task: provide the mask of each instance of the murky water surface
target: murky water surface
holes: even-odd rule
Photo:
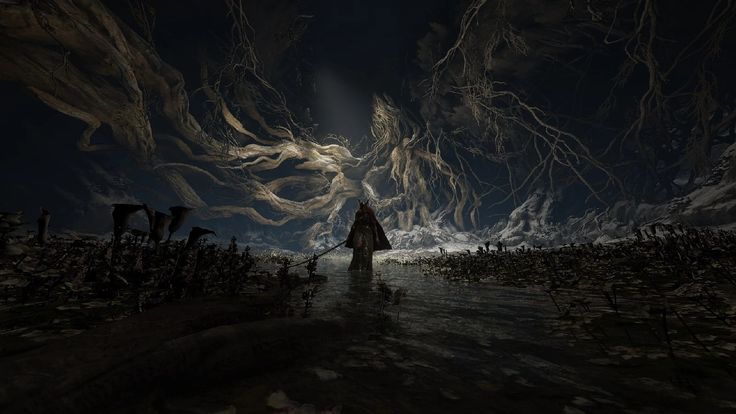
[[[223,388],[169,401],[174,407],[209,410],[235,410],[239,412],[271,412],[267,405],[304,413],[341,408],[343,413],[356,412],[565,412],[715,412],[736,410],[734,381],[724,373],[716,373],[713,378],[700,380],[680,374],[687,371],[676,362],[645,359],[634,364],[623,365],[608,357],[590,340],[572,337],[556,324],[558,314],[553,304],[543,292],[533,288],[522,289],[500,286],[494,283],[463,284],[424,276],[419,268],[377,264],[373,274],[347,272],[348,258],[337,257],[320,261],[318,272],[328,277],[317,296],[310,316],[317,318],[341,318],[360,328],[357,334],[324,344],[324,351],[297,366],[232,383]],[[389,294],[399,290],[407,295]]]

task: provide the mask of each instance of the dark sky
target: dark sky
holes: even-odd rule
[[[452,2],[440,0],[428,1],[406,1],[378,0],[369,2],[357,0],[338,1],[315,0],[308,3],[316,16],[303,42],[310,48],[312,60],[318,75],[318,100],[314,113],[321,125],[320,130],[338,132],[355,139],[368,134],[371,114],[371,100],[373,94],[388,93],[397,99],[406,93],[404,81],[412,69],[417,47],[416,42],[428,32],[430,22],[446,23]]]
[[[402,73],[415,57],[416,43],[429,30],[429,22],[446,22],[451,2],[434,0],[430,1],[411,0],[407,1],[385,0],[366,1],[358,0],[335,1],[329,0],[313,0],[310,8],[314,9],[315,18],[304,40],[312,49],[313,56],[317,65],[326,65],[337,70],[350,81],[368,90],[392,89],[397,87],[396,82],[400,80]]]
[[[311,104],[312,115],[320,125],[319,131],[342,133],[354,139],[369,133],[371,95],[386,92],[398,99],[405,98],[404,81],[411,70],[416,55],[417,43],[428,31],[430,21],[449,25],[449,13],[459,6],[453,0],[305,0],[295,2],[299,14],[312,16],[308,29],[298,45],[297,58],[288,63],[307,66],[314,70],[317,78],[317,101]],[[199,83],[197,45],[206,44],[209,54],[214,55],[226,47],[230,24],[222,3],[202,0],[155,0],[154,4],[157,11],[155,35],[157,49],[164,59],[183,72],[191,91]],[[246,1],[247,7],[264,8],[253,14],[273,13],[274,4],[264,1]],[[127,6],[121,2],[109,2],[110,7],[124,14]],[[252,21],[253,26],[258,26],[259,21]]]

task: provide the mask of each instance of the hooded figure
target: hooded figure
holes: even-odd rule
[[[372,270],[372,259],[374,251],[391,249],[391,245],[386,236],[372,209],[367,204],[361,202],[358,210],[355,215],[355,220],[352,226],[346,242],[345,246],[353,249],[353,256],[348,270]]]

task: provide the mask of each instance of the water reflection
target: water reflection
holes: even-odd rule
[[[346,299],[346,304],[341,310],[346,316],[354,318],[369,314],[373,295],[372,289],[373,281],[373,273],[370,271],[350,271],[346,273],[347,285],[347,291],[344,296]]]
[[[638,408],[648,403],[656,384],[657,393],[673,399],[680,394],[677,389],[648,377],[638,378],[641,374],[652,375],[651,370],[611,370],[610,362],[592,343],[587,345],[583,338],[575,342],[554,327],[558,312],[543,291],[500,286],[493,283],[466,284],[427,277],[416,267],[376,265],[373,272],[347,272],[348,256],[319,261],[318,272],[328,277],[315,300],[313,317],[347,319],[350,333],[323,343],[324,349],[281,374],[271,373],[273,380],[265,390],[283,389],[294,400],[315,402],[320,407],[344,406],[344,412],[396,412],[419,413],[478,412],[620,412],[631,406]],[[403,290],[408,294],[401,302],[401,318],[396,318],[397,309],[392,300],[382,308],[382,283],[393,292]],[[248,390],[261,386],[262,377],[250,384]],[[265,398],[259,394],[256,403]]]

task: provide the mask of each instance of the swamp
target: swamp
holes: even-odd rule
[[[0,0],[0,413],[298,414],[403,413],[736,413],[736,0],[78,0]]]
[[[0,367],[14,378],[1,391],[3,412],[55,411],[162,412],[412,412],[511,411],[608,412],[666,410],[670,412],[729,412],[736,407],[733,357],[736,352],[734,293],[736,289],[736,232],[668,228],[657,235],[609,244],[570,245],[558,248],[499,251],[480,245],[477,251],[379,258],[374,272],[347,271],[348,256],[341,253],[320,258],[239,250],[236,244],[225,247],[201,241],[192,249],[179,240],[154,248],[128,236],[114,249],[111,240],[53,237],[44,247],[14,243],[19,254],[3,258],[1,272]]]

